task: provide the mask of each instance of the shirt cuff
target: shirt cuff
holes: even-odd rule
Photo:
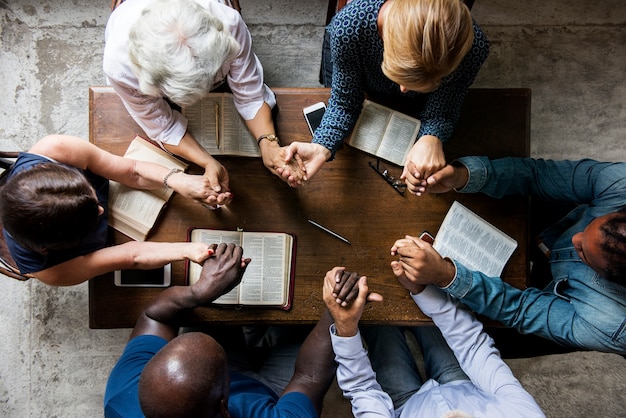
[[[467,295],[471,289],[473,281],[472,275],[472,271],[468,269],[459,262],[452,260],[456,268],[456,273],[454,279],[445,288],[440,288],[458,299],[460,299]]]
[[[465,193],[475,193],[480,191],[483,187],[486,181],[488,174],[487,166],[488,158],[485,162],[486,157],[462,157],[455,161],[467,167],[468,173],[468,180],[465,186],[455,191]]]
[[[356,335],[349,337],[342,337],[337,335],[334,322],[329,328],[333,350],[337,356],[352,358],[356,357],[364,350],[360,332],[358,329]]]

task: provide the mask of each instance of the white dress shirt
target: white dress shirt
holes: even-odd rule
[[[357,417],[440,417],[453,410],[460,410],[474,417],[544,417],[543,413],[531,395],[527,393],[502,359],[491,338],[483,330],[482,324],[462,305],[434,286],[429,286],[422,292],[412,297],[423,312],[431,317],[440,330],[458,360],[461,367],[471,380],[454,381],[441,385],[431,379],[426,381],[414,395],[398,410],[394,411],[391,398],[385,393],[377,382],[359,333],[352,337],[340,337],[336,335],[334,325],[330,327],[331,338],[338,365],[337,374],[338,385],[343,391],[345,397],[351,400],[353,414]]]

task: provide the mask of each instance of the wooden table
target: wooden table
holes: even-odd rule
[[[189,226],[233,230],[237,228],[252,231],[280,231],[294,233],[297,238],[296,275],[295,293],[292,310],[260,309],[197,308],[190,317],[190,321],[236,324],[266,323],[301,324],[317,322],[323,309],[322,280],[327,270],[339,265],[368,276],[371,290],[384,294],[384,303],[367,305],[362,323],[383,323],[406,324],[429,323],[394,277],[389,265],[392,260],[389,250],[395,240],[407,234],[418,234],[426,229],[435,235],[452,201],[459,201],[516,239],[519,245],[503,274],[504,280],[519,288],[526,287],[528,272],[528,198],[492,199],[482,195],[445,194],[424,196],[400,195],[367,164],[375,158],[344,145],[335,161],[327,163],[304,187],[293,189],[269,172],[259,158],[217,157],[229,171],[234,200],[227,208],[212,211],[175,194],[148,239],[155,241],[185,241]],[[510,89],[502,90],[472,89],[466,97],[463,113],[455,136],[445,148],[448,157],[477,154],[494,157],[511,156],[527,156],[529,152],[530,91],[526,89]],[[130,288],[115,287],[111,273],[89,281],[89,319],[91,328],[133,327],[138,314],[162,289]],[[128,114],[117,95],[108,87],[92,87],[90,91],[90,142],[121,156],[135,134],[146,136]],[[302,108],[318,101],[328,101],[328,89],[277,88],[277,129],[282,141],[310,141],[310,135],[302,114]],[[349,239],[351,246],[308,224],[308,219],[314,220]],[[174,262],[172,284],[184,285],[184,262]],[[112,230],[114,242],[120,243],[128,238]],[[392,174],[399,175],[401,168],[388,165]]]

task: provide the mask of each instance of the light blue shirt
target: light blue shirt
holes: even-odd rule
[[[413,299],[424,313],[430,316],[440,330],[464,371],[471,380],[457,380],[441,385],[434,380],[428,380],[399,409],[394,411],[392,400],[381,388],[362,344],[360,333],[352,337],[340,337],[335,334],[335,328],[331,326],[331,339],[338,364],[337,381],[345,396],[351,401],[353,415],[358,417],[440,417],[453,410],[460,410],[474,417],[544,417],[543,413],[531,395],[525,391],[501,357],[492,340],[483,330],[482,324],[465,308],[452,298],[434,286],[429,286],[418,295],[413,295]]]
[[[530,195],[546,201],[573,203],[579,206],[560,222],[544,232],[541,238],[550,249],[550,266],[553,279],[545,289],[529,288],[525,290],[516,289],[499,279],[490,278],[479,272],[469,270],[456,261],[457,273],[455,279],[445,290],[479,313],[524,333],[533,333],[561,344],[606,352],[626,354],[626,288],[603,278],[581,260],[574,249],[572,242],[573,235],[584,230],[593,219],[617,211],[626,205],[626,163],[605,163],[586,159],[578,161],[556,161],[525,158],[505,158],[492,161],[485,157],[465,157],[458,160],[470,170],[468,184],[458,192],[467,193],[481,192],[498,199],[507,195]]]

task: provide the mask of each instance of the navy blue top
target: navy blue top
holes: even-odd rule
[[[394,103],[410,101],[411,105],[415,110],[411,115],[421,120],[421,126],[417,136],[434,135],[444,142],[450,138],[458,120],[465,95],[489,53],[489,42],[479,26],[474,22],[474,40],[471,48],[457,69],[443,80],[439,88],[431,93],[401,92],[398,84],[390,80],[383,73],[381,67],[383,59],[383,42],[378,32],[377,20],[379,11],[385,0],[354,0],[340,10],[327,27],[329,33],[332,65],[332,77],[331,94],[326,111],[320,126],[315,132],[312,142],[322,145],[331,151],[332,158],[357,121],[366,93],[371,100],[392,107]]]
[[[107,384],[104,397],[104,418],[144,418],[139,402],[138,389],[140,376],[147,363],[167,344],[166,340],[160,337],[146,334],[138,336],[130,340],[120,358],[110,374]],[[317,418],[317,413],[310,399],[301,392],[291,392],[279,398],[274,391],[256,379],[241,374],[230,372],[230,391],[228,403],[228,409],[232,418],[269,418],[288,417]]]
[[[104,212],[100,217],[96,228],[83,239],[77,247],[61,250],[49,250],[45,255],[24,247],[15,241],[5,228],[4,235],[7,246],[21,273],[26,274],[40,271],[59,264],[79,256],[84,255],[105,247],[108,229],[108,180],[87,170],[81,170],[95,190],[100,206],[104,207]],[[41,164],[51,162],[63,165],[43,156],[29,153],[20,153],[15,163],[8,174],[7,179],[22,171],[27,170]]]

